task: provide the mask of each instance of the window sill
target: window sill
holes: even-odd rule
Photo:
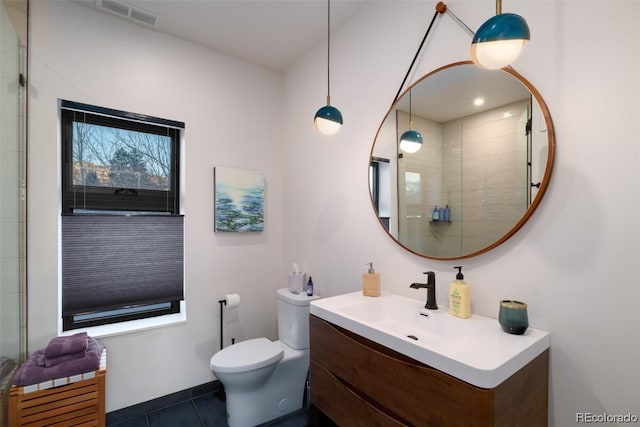
[[[81,332],[85,332],[93,338],[102,338],[139,332],[147,330],[175,325],[179,324],[186,323],[186,312],[185,301],[180,301],[180,313],[170,314],[166,315],[104,325],[85,328],[74,329],[66,331],[62,331],[60,325],[58,336],[69,336]]]

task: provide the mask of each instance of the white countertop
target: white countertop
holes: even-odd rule
[[[550,347],[550,337],[548,332],[530,328],[522,335],[514,335],[503,332],[497,320],[474,314],[468,319],[461,319],[451,315],[446,308],[437,310],[424,310],[424,302],[384,292],[378,297],[365,297],[360,291],[311,301],[310,313],[325,320],[471,384],[483,388],[494,388]],[[421,311],[426,312],[429,317],[420,315]],[[407,337],[412,334],[417,340]]]

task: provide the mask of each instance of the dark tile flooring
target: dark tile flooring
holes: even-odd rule
[[[220,391],[194,395],[189,399],[178,402],[172,402],[167,406],[160,409],[150,407],[148,412],[142,410],[143,414],[136,414],[133,418],[123,419],[123,417],[107,417],[107,427],[227,427],[224,396]],[[307,417],[306,410],[301,410],[267,423],[261,427],[302,427],[307,426]],[[111,420],[109,418],[120,418]]]

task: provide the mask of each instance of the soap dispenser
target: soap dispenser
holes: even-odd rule
[[[380,273],[376,273],[373,267],[373,262],[368,262],[370,263],[364,264],[369,266],[367,273],[362,273],[362,291],[364,296],[369,296],[376,297],[380,296]]]
[[[471,317],[470,302],[470,287],[463,281],[464,277],[461,271],[463,266],[456,266],[455,269],[458,269],[455,280],[451,282],[449,293],[449,312],[453,315],[465,319]]]

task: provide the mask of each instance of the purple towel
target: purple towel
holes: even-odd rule
[[[14,385],[21,386],[35,384],[45,381],[58,378],[62,378],[89,372],[99,369],[100,365],[100,360],[103,347],[99,342],[92,338],[88,338],[88,342],[85,356],[81,358],[64,361],[52,367],[40,366],[38,361],[41,357],[45,357],[45,350],[39,350],[33,353],[15,374],[13,381]]]
[[[84,352],[87,347],[87,336],[86,331],[69,336],[65,336],[53,338],[46,347],[44,351],[46,358],[51,359],[64,355],[73,353]]]
[[[63,362],[71,360],[78,359],[82,358],[86,356],[86,349],[79,352],[73,353],[64,354],[60,356],[52,358],[47,358],[43,352],[39,357],[37,361],[39,366],[51,367]]]

